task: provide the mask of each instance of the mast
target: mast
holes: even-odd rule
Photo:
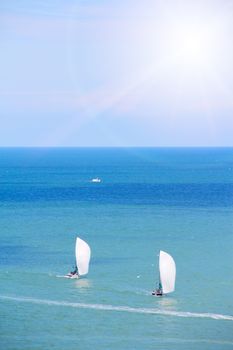
[[[156,289],[156,293],[157,295],[161,295],[163,294],[163,290],[161,281],[160,266],[160,255],[161,251],[159,252],[158,265],[159,265],[158,272],[159,276],[158,281],[158,288]]]
[[[157,281],[158,284],[159,289],[161,287],[162,289],[161,280],[160,274],[159,261],[160,257],[160,253],[159,251],[158,258],[158,264],[157,262],[158,270],[158,283]]]

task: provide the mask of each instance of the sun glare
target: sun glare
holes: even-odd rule
[[[205,49],[206,45],[205,45],[203,40],[200,35],[199,35],[195,33],[189,33],[185,35],[184,35],[180,44],[180,50],[183,56],[186,56],[190,58],[199,59]]]
[[[194,63],[198,64],[203,63],[210,58],[211,51],[210,48],[210,43],[206,34],[200,31],[194,30],[189,30],[178,33],[176,40],[177,55],[182,59],[183,63],[194,64]]]
[[[213,45],[214,39],[214,32],[213,28],[208,27],[204,24],[198,23],[199,24],[180,23],[171,27],[170,32],[168,43],[168,49],[170,52],[170,58],[175,62],[187,66],[203,66],[207,64],[211,59],[214,53],[214,49]]]

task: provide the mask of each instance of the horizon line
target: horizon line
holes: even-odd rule
[[[14,149],[19,148],[28,149],[32,148],[37,149],[59,149],[63,148],[72,149],[76,148],[77,149],[85,149],[89,148],[94,149],[92,148],[101,149],[113,148],[118,149],[131,149],[129,148],[136,149],[143,148],[147,149],[152,148],[162,149],[169,148],[169,149],[174,148],[193,148],[191,149],[198,148],[213,148],[211,149],[218,148],[233,148],[233,145],[229,146],[218,145],[202,146],[203,145],[197,146],[190,146],[192,145],[186,146],[64,146],[66,145],[60,146],[35,146],[31,145],[33,146],[0,146],[0,149]]]

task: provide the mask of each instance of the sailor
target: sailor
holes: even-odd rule
[[[157,289],[152,292],[152,295],[161,296],[163,295],[163,292],[161,282],[159,282],[158,287]]]
[[[73,275],[78,274],[78,269],[76,265],[74,271],[71,271],[70,274]]]
[[[159,285],[157,289],[156,290],[156,295],[162,295],[163,294],[161,282],[159,282]]]

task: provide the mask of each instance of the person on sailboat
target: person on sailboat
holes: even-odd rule
[[[156,290],[156,295],[158,296],[162,296],[163,294],[161,282],[159,282],[159,285],[157,289]]]
[[[70,275],[75,276],[73,275],[78,275],[78,270],[77,266],[75,266],[74,270],[70,272]]]
[[[153,291],[152,294],[153,295],[162,296],[163,294],[161,282],[159,282],[158,288],[155,288],[157,289]]]

